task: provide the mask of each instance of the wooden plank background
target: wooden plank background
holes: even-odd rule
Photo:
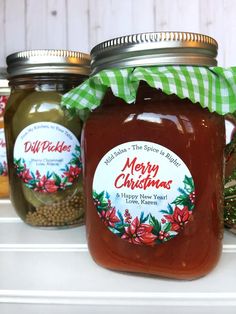
[[[103,40],[122,35],[139,32],[169,30],[199,32],[213,36],[219,42],[219,53],[218,60],[220,66],[229,66],[236,65],[236,16],[236,0],[231,0],[0,0],[0,67],[5,66],[5,59],[8,54],[21,50],[44,48],[68,49],[89,52],[92,47]]]

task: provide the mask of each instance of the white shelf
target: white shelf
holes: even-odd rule
[[[13,314],[21,312],[25,314],[45,313],[70,314],[79,313],[83,314],[92,313],[151,313],[182,313],[213,313],[236,314],[236,236],[225,231],[224,245],[222,257],[217,267],[208,276],[192,281],[177,281],[109,271],[95,264],[89,254],[86,242],[84,227],[60,230],[44,230],[30,227],[23,223],[16,215],[9,201],[0,201],[0,314]]]

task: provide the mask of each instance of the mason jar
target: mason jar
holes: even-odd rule
[[[87,113],[81,111],[79,116],[74,117],[70,111],[60,107],[61,95],[84,81],[90,70],[90,56],[79,52],[60,50],[33,50],[14,53],[7,57],[8,75],[11,92],[4,119],[6,136],[7,158],[9,167],[10,195],[13,206],[22,220],[28,224],[39,227],[65,227],[76,226],[84,222],[83,193],[81,167],[80,138],[83,118]]]
[[[6,74],[5,69],[0,69],[0,198],[5,198],[9,197],[9,188],[8,171],[7,162],[6,151],[6,147],[4,129],[4,114],[8,98],[10,91],[10,89],[8,85],[8,81],[6,78]]]
[[[98,75],[102,70],[101,79],[110,76],[113,94],[109,88],[100,106],[92,111],[84,126],[81,140],[83,149],[84,171],[84,185],[86,193],[86,225],[88,244],[91,255],[99,265],[115,270],[149,274],[180,279],[194,279],[204,275],[214,268],[218,261],[222,250],[223,222],[223,178],[225,135],[224,117],[215,112],[211,112],[197,103],[192,103],[188,98],[182,99],[173,93],[165,93],[158,87],[154,75],[149,85],[143,80],[137,82],[137,92],[135,101],[128,103],[114,95],[119,89],[125,92],[130,89],[134,94],[129,79],[136,67],[140,67],[138,74],[144,73],[143,68],[170,65],[177,66],[186,65],[206,68],[217,65],[217,42],[212,38],[199,34],[180,32],[161,32],[130,35],[109,40],[94,47],[91,52],[91,67],[92,75]],[[175,77],[173,68],[169,83],[175,85],[177,90],[178,71]],[[128,79],[123,80],[122,71],[131,68]],[[132,87],[136,86],[133,79]],[[148,75],[148,69],[143,76]]]

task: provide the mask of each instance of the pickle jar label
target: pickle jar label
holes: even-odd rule
[[[143,141],[135,141],[122,144],[115,147],[105,154],[99,163],[96,169],[93,181],[93,199],[98,215],[107,228],[123,240],[133,244],[144,245],[153,245],[163,243],[175,237],[181,231],[191,218],[194,207],[195,194],[194,183],[190,172],[185,163],[173,152],[167,148],[155,143]]]
[[[82,168],[80,152],[80,145],[78,140],[72,132],[63,126],[56,123],[48,122],[38,122],[28,126],[21,131],[17,137],[14,147],[14,163],[17,174],[27,187],[37,192],[46,193],[52,193],[64,190],[72,185],[77,180]]]
[[[3,128],[0,128],[0,176],[7,176],[8,170],[7,172],[7,168],[6,147],[5,139],[4,130]]]
[[[4,114],[5,108],[7,103],[8,97],[9,96],[0,96],[0,116]]]

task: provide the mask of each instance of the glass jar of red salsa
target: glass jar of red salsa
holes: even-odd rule
[[[221,254],[223,227],[223,173],[225,130],[223,117],[185,99],[181,99],[174,95],[168,95],[141,82],[139,86],[135,103],[129,104],[116,97],[110,91],[106,94],[101,106],[93,111],[84,125],[81,142],[84,150],[84,182],[87,214],[86,225],[89,250],[95,261],[102,266],[119,271],[128,271],[181,279],[193,279],[204,275],[214,268]],[[103,69],[163,65],[183,65],[206,66],[216,65],[217,43],[210,37],[189,33],[174,33],[151,33],[126,36],[99,44],[91,52],[93,74]]]

